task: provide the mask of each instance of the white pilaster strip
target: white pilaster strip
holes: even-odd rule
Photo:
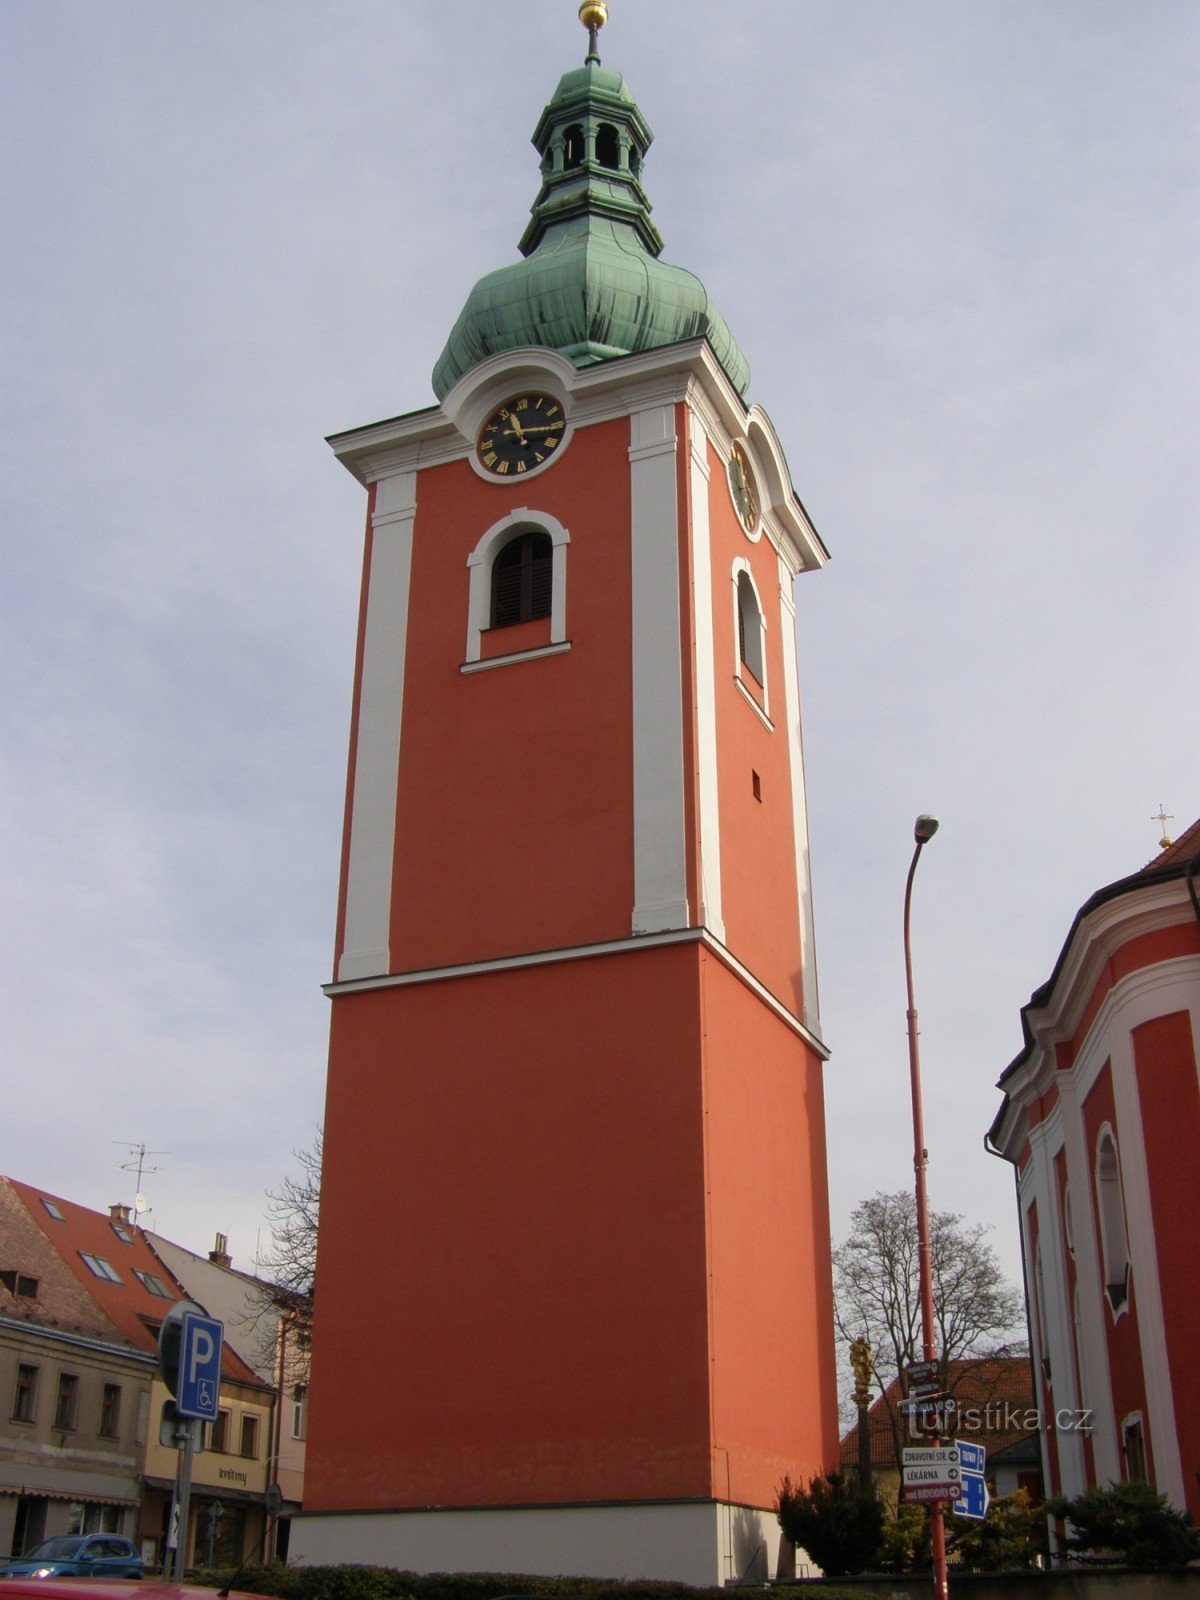
[[[337,974],[340,981],[379,975],[390,970],[389,933],[397,793],[416,482],[416,473],[405,472],[379,480],[372,522],[372,552],[368,582],[347,875],[344,947]]]
[[[1093,1199],[1092,1155],[1085,1137],[1077,1065],[1071,1073],[1058,1073],[1068,1177],[1071,1192],[1077,1287],[1080,1304],[1078,1326],[1080,1405],[1092,1409],[1094,1470],[1098,1484],[1120,1481],[1123,1474],[1114,1413],[1106,1331],[1112,1324],[1111,1310],[1101,1278],[1102,1246],[1096,1232]],[[1064,1483],[1064,1493],[1082,1492]]]
[[[1124,1199],[1133,1293],[1143,1370],[1155,1485],[1178,1510],[1186,1507],[1186,1490],[1180,1454],[1163,1303],[1139,1085],[1132,1038],[1133,1029],[1160,1014],[1161,996],[1156,994],[1150,1004],[1137,1004],[1136,981],[1125,987],[1131,998],[1122,1007],[1112,1041],[1112,1078],[1117,1121],[1118,1160]],[[1179,996],[1185,1007],[1190,996],[1185,991]]]
[[[1062,1493],[1079,1494],[1086,1488],[1086,1465],[1081,1431],[1070,1426],[1084,1402],[1079,1395],[1072,1341],[1073,1309],[1068,1291],[1064,1233],[1058,1200],[1054,1160],[1063,1140],[1063,1119],[1060,1110],[1030,1132],[1031,1158],[1018,1186],[1027,1286],[1032,1292],[1038,1314],[1032,1318],[1035,1360],[1048,1360],[1051,1374],[1051,1417],[1043,1417],[1041,1432],[1044,1453],[1048,1429],[1054,1425]],[[1036,1255],[1029,1225],[1029,1207],[1036,1202],[1042,1271],[1040,1284],[1036,1270]],[[1048,1456],[1044,1455],[1045,1482],[1050,1483]]]
[[[693,625],[695,641],[696,724],[699,827],[699,922],[724,943],[720,856],[720,835],[711,554],[707,436],[696,410],[688,406],[691,519],[690,540],[693,592]]]
[[[631,414],[632,698],[634,818],[634,897],[632,932],[649,933],[688,925],[682,727],[682,688],[675,410],[667,402]]]
[[[815,949],[815,932],[809,847],[796,636],[796,617],[791,574],[782,559],[779,563],[780,627],[783,661],[784,697],[787,736],[789,740],[793,819],[801,958],[801,990],[804,1020],[807,1026],[820,1038],[819,996]]]

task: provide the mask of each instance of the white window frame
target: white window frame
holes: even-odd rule
[[[1146,1424],[1143,1412],[1139,1409],[1126,1414],[1121,1420],[1119,1436],[1119,1443],[1123,1481],[1149,1481],[1150,1465]],[[1147,1475],[1146,1479],[1134,1480],[1129,1469],[1129,1456],[1128,1435],[1135,1427],[1139,1435],[1142,1458],[1142,1465]]]
[[[566,548],[570,541],[569,532],[557,519],[545,512],[523,507],[515,509],[490,527],[481,537],[467,561],[469,576],[468,615],[465,661],[468,666],[481,662],[483,634],[490,628],[491,612],[492,566],[497,554],[514,538],[525,531],[540,531],[549,535],[553,548],[550,642],[543,650],[559,651],[565,646],[566,568]]]
[[[749,562],[743,556],[734,560],[731,573],[733,597],[733,646],[736,682],[751,704],[769,724],[770,706],[767,676],[767,620],[760,593]],[[750,660],[744,660],[742,652],[741,607],[740,583],[743,576],[747,579],[756,606],[759,626],[757,644],[758,663],[761,667],[761,677],[754,673]],[[754,680],[762,697],[761,707],[754,692],[746,687],[743,681],[743,668]],[[753,655],[747,642],[747,657]]]
[[[92,1252],[81,1250],[79,1254],[94,1276],[103,1281],[115,1284],[122,1284],[123,1280],[120,1275],[108,1260]]]
[[[1129,1310],[1132,1269],[1119,1146],[1112,1126],[1106,1122],[1097,1132],[1093,1172],[1097,1212],[1099,1220],[1104,1271],[1104,1296],[1114,1323]],[[1107,1288],[1123,1278],[1125,1286],[1124,1298],[1115,1306]],[[1107,1152],[1111,1153],[1112,1171],[1100,1172]]]
[[[302,1441],[306,1438],[306,1424],[308,1391],[306,1385],[296,1385],[293,1392],[292,1407],[291,1436],[293,1440]]]

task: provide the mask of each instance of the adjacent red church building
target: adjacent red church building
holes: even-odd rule
[[[1200,1149],[1200,832],[1199,821],[1145,868],[1098,891],[1079,911],[1051,977],[1022,1010],[1026,1046],[1001,1077],[1004,1101],[988,1136],[989,1147],[1015,1166],[1042,1426],[1043,1465],[1049,1491],[1071,1494],[1119,1480],[1148,1479],[1177,1506],[1200,1518],[1200,1396],[1194,1371],[1200,1343],[1200,1220],[1196,1177]]]
[[[334,437],[333,450],[366,489],[368,512],[332,1008],[305,1506],[291,1549],[304,1560],[376,1560],[395,1567],[674,1578],[704,1583],[774,1570],[777,1484],[835,1464],[837,1436],[822,1079],[792,582],[826,561],[766,412],[744,399],[748,366],[698,278],[664,262],[641,176],[651,133],[622,75],[599,63],[594,33],[586,64],[566,73],[534,130],[542,183],[517,261],[476,285],[433,373],[437,405]]]

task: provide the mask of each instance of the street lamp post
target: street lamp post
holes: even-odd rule
[[[926,1362],[937,1360],[927,1185],[926,1180],[927,1154],[924,1135],[917,1020],[912,971],[910,921],[913,880],[922,849],[938,829],[938,819],[924,814],[917,818],[914,829],[915,847],[905,889],[903,934],[907,993],[907,1022],[914,1145],[914,1165],[923,1343],[923,1357]],[[935,1501],[930,1508],[930,1524],[935,1600],[948,1600],[948,1587],[943,1504]]]

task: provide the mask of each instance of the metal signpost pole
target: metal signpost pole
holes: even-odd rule
[[[194,1426],[189,1418],[183,1425],[185,1440],[181,1454],[179,1501],[179,1525],[177,1545],[175,1555],[175,1581],[182,1586],[185,1577],[194,1447]]]
[[[164,1319],[159,1335],[159,1359],[165,1385],[176,1398],[175,1410],[178,1426],[177,1442],[181,1445],[178,1498],[178,1528],[174,1566],[176,1582],[182,1584],[186,1568],[193,1461],[197,1446],[198,1423],[217,1421],[223,1342],[223,1323],[206,1315],[198,1305],[186,1300],[175,1303]]]
[[[904,949],[907,991],[907,1019],[914,1144],[914,1163],[924,1361],[937,1360],[926,1172],[927,1158],[924,1134],[918,1042],[918,1032],[911,959],[910,916],[913,881],[921,851],[937,830],[939,822],[933,816],[923,815],[917,818],[914,830],[916,845],[907,879],[904,903]],[[948,1600],[948,1584],[943,1506],[939,1500],[930,1504],[930,1524],[935,1600]]]

